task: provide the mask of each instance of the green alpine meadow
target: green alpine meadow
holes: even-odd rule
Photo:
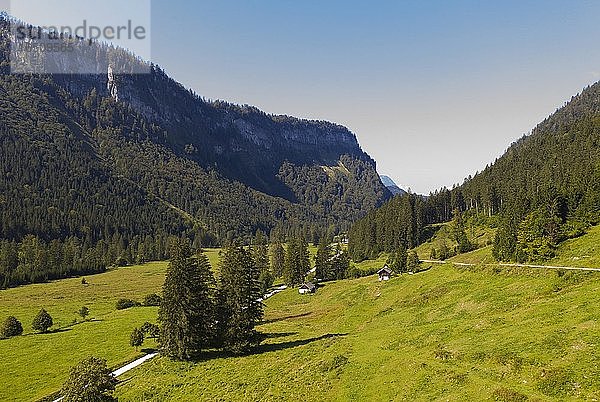
[[[0,402],[210,402],[569,401],[600,401],[600,33],[599,2],[548,0],[490,2],[462,1],[277,1],[103,0],[94,2],[10,0],[0,4]]]

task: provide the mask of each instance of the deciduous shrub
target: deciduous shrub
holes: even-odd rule
[[[0,338],[7,338],[21,335],[23,332],[23,328],[21,322],[17,318],[13,316],[9,316],[4,322],[0,330]]]
[[[123,298],[118,300],[116,304],[116,308],[117,310],[121,310],[133,307],[136,307],[140,305],[140,303],[136,301],[129,299],[128,299]]]

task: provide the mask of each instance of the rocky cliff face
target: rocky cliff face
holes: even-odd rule
[[[295,220],[343,227],[383,202],[390,195],[377,176],[375,163],[360,147],[354,134],[343,126],[323,121],[311,121],[285,116],[269,115],[252,106],[240,106],[221,101],[209,102],[175,81],[157,66],[145,64],[133,55],[107,46],[93,44],[86,49],[86,61],[94,54],[98,74],[56,74],[42,77],[10,76],[7,85],[14,85],[16,81],[29,85],[44,99],[50,99],[57,116],[67,120],[65,129],[89,142],[108,169],[142,186],[144,191],[158,196],[184,212],[218,222],[219,235],[228,233],[227,209],[254,210],[257,216],[248,216],[245,233],[259,227],[268,230],[275,221]],[[0,71],[8,75],[10,53],[8,23],[0,17]],[[73,58],[61,59],[60,55],[51,55],[50,60],[54,66],[72,67]],[[326,175],[321,167],[335,167],[341,165],[348,167],[344,172]],[[165,155],[178,167],[168,174],[161,170],[165,167]],[[215,185],[235,188],[236,197],[222,201],[235,190],[213,191]],[[142,66],[148,69],[148,74],[129,74],[122,71],[139,71]],[[12,102],[10,93],[0,94],[0,101]],[[4,119],[12,119],[11,109],[6,109]]]
[[[152,66],[149,75],[131,75],[115,74],[109,67],[106,74],[99,75],[58,77],[61,84],[81,98],[85,97],[93,88],[97,93],[128,105],[151,121],[165,128],[168,133],[168,143],[176,152],[196,161],[206,168],[216,168],[229,178],[271,195],[290,198],[291,193],[276,175],[284,161],[300,165],[336,165],[343,154],[365,162],[375,172],[375,163],[360,147],[354,134],[343,126],[323,121],[309,121],[286,116],[269,115],[254,107],[233,105],[222,101],[208,102],[171,79],[158,67]]]

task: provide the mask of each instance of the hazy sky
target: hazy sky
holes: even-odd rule
[[[152,59],[176,79],[205,97],[255,105],[267,112],[334,121],[347,126],[356,134],[362,147],[377,161],[379,173],[390,175],[400,186],[424,193],[462,180],[502,154],[506,147],[586,86],[600,79],[600,1],[422,1],[326,1],[322,0],[222,1],[154,0],[152,4]]]

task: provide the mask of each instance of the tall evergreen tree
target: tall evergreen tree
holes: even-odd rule
[[[407,271],[410,272],[417,272],[420,264],[420,260],[417,254],[414,250],[412,250],[408,253],[407,260]]]
[[[252,255],[257,269],[259,273],[259,281],[261,292],[261,294],[265,294],[272,285],[274,281],[274,277],[269,259],[267,240],[260,230],[258,231],[255,237],[252,247]]]
[[[280,242],[277,242],[271,245],[271,262],[273,273],[275,277],[280,277],[283,275],[285,262],[285,250]]]
[[[348,253],[342,249],[340,245],[338,244],[335,249],[334,254],[331,258],[330,268],[331,274],[332,279],[341,280],[347,277],[350,265],[350,259]]]
[[[331,259],[332,257],[331,250],[327,241],[325,238],[321,238],[321,240],[318,246],[316,254],[314,258],[315,264],[315,274],[316,278],[323,280],[331,280]]]
[[[451,225],[454,239],[457,243],[457,253],[465,253],[473,250],[473,246],[466,235],[465,226],[462,214],[458,208],[456,208],[453,213],[454,215]]]
[[[263,314],[263,309],[259,279],[260,274],[249,251],[241,247],[230,246],[225,250],[220,265],[219,288],[219,314],[218,318],[221,338],[223,348],[234,353],[245,353],[260,342],[260,336],[254,328],[261,321]]]
[[[161,325],[160,341],[162,350],[166,355],[180,360],[189,359],[202,350],[211,346],[215,333],[215,312],[214,308],[215,296],[214,280],[208,258],[203,254],[192,256],[188,245],[180,242],[175,242],[171,250],[171,259],[163,287],[163,297],[159,310],[159,321]]]
[[[408,254],[405,246],[401,243],[395,252],[388,258],[387,263],[390,268],[396,273],[403,274],[401,273],[407,272],[407,260]]]
[[[285,257],[284,276],[285,283],[289,286],[295,286],[300,284],[304,281],[304,277],[310,269],[310,257],[306,243],[303,239],[293,238],[288,244]]]

